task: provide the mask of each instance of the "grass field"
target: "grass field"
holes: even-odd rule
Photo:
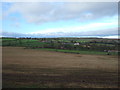
[[[3,59],[2,64],[3,72],[2,70],[3,78],[2,76],[3,82],[3,88],[58,88],[56,87],[61,88],[67,87],[66,88],[72,87],[85,88],[117,88],[118,86],[118,57],[114,55],[92,55],[76,54],[59,52],[36,49],[25,49],[22,47],[3,47],[2,57]]]
[[[107,52],[93,51],[87,51],[73,50],[69,50],[57,49],[43,48],[38,48],[36,49],[42,50],[53,51],[60,52],[69,53],[82,54],[87,54],[100,55],[107,55]],[[109,54],[114,55],[118,55],[118,53],[116,52],[112,52]]]
[[[52,40],[51,38],[47,38],[45,39],[49,41],[44,41],[43,38],[35,39],[24,39],[8,38],[2,38],[4,39],[0,39],[2,42],[2,44],[0,45],[5,46],[21,47],[24,47],[34,49],[38,49],[45,50],[54,51],[68,53],[86,54],[93,54],[104,55],[108,54],[107,50],[108,51],[109,50],[115,50],[117,51],[117,46],[118,48],[117,44],[109,44],[101,42],[102,43],[90,43],[90,41],[94,40],[99,41],[99,39],[81,39],[73,38],[75,39],[69,38],[65,39],[59,38],[55,38]],[[109,51],[109,55],[118,55],[118,52],[110,52]],[[75,47],[74,42],[83,42],[80,45],[76,46]],[[88,46],[91,48],[85,47],[83,46]],[[107,51],[106,52],[104,51],[105,49]],[[108,39],[106,42],[109,41]],[[104,38],[103,42],[105,40]],[[56,42],[60,41],[59,42],[59,43]],[[100,40],[102,40],[101,38]],[[115,40],[114,41],[115,43]],[[85,42],[87,43],[84,43]]]

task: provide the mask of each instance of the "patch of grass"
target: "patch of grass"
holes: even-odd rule
[[[107,55],[107,52],[98,52],[98,51],[63,50],[63,49],[50,49],[50,48],[39,48],[40,50],[48,50],[48,51],[64,52],[64,53],[76,53],[76,54],[96,54],[96,55]],[[110,53],[112,55],[117,55],[117,53],[113,52]],[[37,48],[38,49],[38,48]]]
[[[1,40],[17,40],[14,38],[4,38]]]

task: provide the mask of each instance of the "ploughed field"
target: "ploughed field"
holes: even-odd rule
[[[2,77],[3,81],[2,84],[3,88],[51,88],[76,88],[117,88],[118,86],[118,57],[116,56],[110,55],[89,55],[66,53],[42,50],[32,49],[25,49],[22,47],[3,47],[2,56],[2,72],[3,76]]]

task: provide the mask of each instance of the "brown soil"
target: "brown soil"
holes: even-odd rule
[[[16,88],[23,87],[33,88],[50,87],[48,88],[55,87],[67,87],[92,88],[117,88],[118,86],[118,58],[117,56],[99,55],[87,55],[75,54],[65,53],[50,51],[39,50],[29,49],[25,49],[21,47],[3,47],[2,56],[3,78],[2,76],[3,82],[3,88],[8,87],[13,87],[11,88],[18,87]]]

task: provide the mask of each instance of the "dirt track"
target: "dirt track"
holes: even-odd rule
[[[26,49],[18,47],[3,47],[3,87],[80,87],[84,88],[87,87],[91,88],[98,87],[96,88],[103,87],[117,87],[117,83],[118,73],[117,75],[118,67],[118,58],[117,56],[99,55],[88,55],[74,54],[57,52],[40,50],[28,49]]]

